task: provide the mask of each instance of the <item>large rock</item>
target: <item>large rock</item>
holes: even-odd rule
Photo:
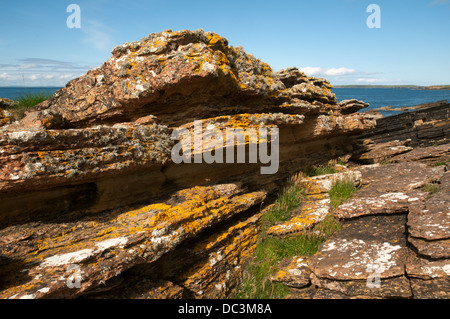
[[[75,218],[65,221],[64,217],[45,223],[31,223],[8,227],[1,230],[0,249],[3,265],[0,298],[32,298],[55,297],[73,298],[93,289],[110,279],[139,264],[154,262],[168,252],[173,250],[186,239],[194,237],[202,231],[217,224],[262,202],[266,195],[262,192],[245,194],[235,185],[218,185],[214,187],[198,187],[177,192],[168,202],[154,204],[129,211],[113,212],[96,217]],[[79,289],[72,289],[67,283],[73,265],[78,266],[78,271],[81,277]]]
[[[375,126],[375,121],[366,115],[350,112],[368,105],[356,100],[338,105],[330,83],[323,79],[308,77],[295,67],[275,72],[265,63],[248,54],[240,47],[230,47],[226,39],[216,34],[199,30],[173,32],[168,30],[115,48],[111,57],[101,66],[70,82],[50,99],[31,109],[21,121],[0,128],[0,297],[7,298],[149,298],[164,297],[217,298],[228,297],[239,282],[244,263],[253,251],[260,222],[260,210],[268,193],[275,193],[289,176],[307,166],[352,153],[357,145],[355,135]],[[259,149],[279,146],[272,161],[276,168],[273,174],[261,174],[267,160],[221,163],[230,148],[244,146],[246,151],[256,145]],[[214,145],[228,128],[258,131],[255,137]],[[191,151],[182,164],[173,160],[173,150],[180,145]],[[74,277],[72,265],[78,272],[81,287],[73,290],[67,280]],[[262,137],[259,129],[276,129],[277,135],[270,139]],[[214,162],[194,163],[198,155],[204,159],[214,153]],[[195,142],[200,133],[204,138],[196,149]]]
[[[336,217],[346,219],[367,215],[380,214],[395,214],[408,212],[411,205],[424,201],[427,195],[421,188],[429,183],[439,180],[441,173],[439,168],[430,167],[425,164],[412,162],[397,164],[385,165],[361,169],[365,186],[358,191],[352,198],[337,208],[334,214]]]
[[[50,128],[77,127],[95,124],[115,123],[119,121],[134,121],[151,113],[171,126],[177,126],[198,119],[211,117],[230,113],[229,107],[240,113],[258,113],[270,111],[281,110],[291,113],[303,114],[312,112],[321,113],[326,112],[325,104],[336,104],[336,98],[328,81],[309,78],[297,71],[296,76],[286,86],[281,79],[286,79],[286,72],[276,75],[267,64],[244,52],[241,47],[230,47],[226,39],[214,33],[199,31],[166,31],[154,34],[135,42],[123,44],[112,51],[113,56],[101,66],[72,81],[49,100],[41,104],[20,122],[26,127],[45,127]],[[55,114],[62,116],[62,122],[53,120]]]

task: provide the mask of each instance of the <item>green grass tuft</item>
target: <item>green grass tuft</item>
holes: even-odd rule
[[[424,191],[431,194],[430,195],[437,193],[441,191],[441,189],[439,185],[435,183],[429,183],[431,184],[427,184],[422,187],[423,191]]]
[[[277,265],[285,258],[297,256],[310,256],[317,252],[319,245],[325,241],[330,235],[340,228],[340,224],[331,215],[310,230],[300,233],[293,237],[283,238],[274,237],[267,235],[266,230],[271,226],[278,222],[289,220],[291,211],[299,206],[305,197],[304,190],[295,183],[283,190],[273,207],[266,211],[262,218],[262,230],[259,236],[252,261],[246,266],[243,277],[243,282],[239,290],[232,298],[245,299],[278,299],[286,297],[289,293],[289,288],[280,283],[274,283],[269,280],[270,276],[278,270]]]
[[[23,93],[16,99],[16,103],[12,107],[8,109],[14,116],[18,120],[24,117],[25,112],[29,110],[40,103],[47,100],[52,97],[53,94],[42,91],[35,93],[29,91],[24,93]]]
[[[357,190],[357,188],[352,180],[337,180],[337,181],[333,183],[332,187],[329,193],[330,197],[330,200],[332,208],[335,209],[340,205],[351,197]]]
[[[286,221],[290,218],[290,214],[292,210],[298,207],[301,203],[304,197],[304,190],[300,186],[296,185],[292,185],[292,186],[285,188],[279,196],[274,206],[266,212],[262,218],[263,222],[263,230],[273,225],[277,222],[282,222]]]
[[[446,162],[439,162],[432,165],[435,167],[442,166],[444,166],[446,165]]]

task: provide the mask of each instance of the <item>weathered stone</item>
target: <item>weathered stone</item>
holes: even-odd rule
[[[327,194],[321,195],[313,195],[309,196],[305,199],[300,207],[291,212],[292,218],[285,222],[273,226],[268,229],[267,233],[274,236],[285,236],[294,234],[311,228],[318,223],[325,219],[325,218],[331,211],[330,200]]]
[[[224,113],[227,108],[237,108],[240,113],[252,112],[258,113],[283,109],[293,113],[323,112],[325,103],[336,104],[336,98],[325,80],[304,77],[306,82],[294,81],[295,85],[287,88],[268,65],[248,54],[240,47],[230,47],[226,39],[214,33],[188,30],[172,32],[168,31],[152,34],[138,41],[116,47],[112,52],[113,56],[100,67],[90,71],[85,75],[68,83],[66,87],[56,92],[50,100],[41,104],[33,111],[29,112],[21,122],[29,127],[43,127],[43,111],[48,110],[62,115],[64,125],[55,123],[48,128],[74,127],[123,121],[132,121],[149,114],[154,115],[170,126],[178,126],[197,119],[217,116]],[[312,105],[313,100],[323,104],[316,106]]]
[[[442,192],[439,196],[434,196],[421,205],[413,205],[410,209],[408,217],[409,234],[414,237],[432,241],[433,240],[446,239],[450,239],[450,193],[446,192]]]
[[[15,101],[5,98],[0,98],[0,109],[7,109],[13,107],[16,103]]]
[[[12,123],[13,119],[13,115],[7,110],[1,109],[0,107],[0,127],[5,125],[8,124]]]
[[[348,171],[340,173],[332,174],[328,174],[317,176],[305,178],[299,181],[298,184],[305,190],[305,194],[310,195],[325,193],[328,193],[331,189],[334,183],[338,181],[349,180],[354,182],[355,186],[360,186],[362,174],[358,171]]]
[[[181,283],[183,287],[189,290],[195,298],[207,298],[222,299],[231,294],[238,286],[241,281],[243,269],[242,265],[248,262],[253,253],[256,243],[259,228],[258,226],[261,215],[255,215],[249,219],[241,222],[233,226],[221,233],[216,234],[204,241],[196,245],[191,252],[194,256],[198,254],[207,254],[206,258],[196,263],[184,272],[185,273],[176,277],[176,281]]]
[[[107,282],[102,289],[107,291],[89,295],[85,298],[99,297],[106,298],[150,298],[154,299],[167,298],[176,298],[180,297],[192,299],[210,298],[224,298],[234,291],[240,281],[243,269],[242,265],[248,260],[253,252],[258,233],[261,214],[257,214],[245,219],[234,221],[227,227],[220,227],[218,233],[198,236],[194,240],[188,240],[178,246],[172,251],[164,255],[153,263],[143,263],[124,272],[119,276],[121,280],[120,284],[115,286],[112,282],[116,277]],[[161,296],[157,293],[161,289]],[[161,281],[157,278],[166,278]]]
[[[431,258],[450,258],[450,239],[438,240],[430,241],[410,236],[409,235],[408,240],[412,245],[417,250],[419,254],[427,256]]]
[[[450,118],[449,120],[450,108],[448,103],[423,110],[412,112],[407,112],[397,115],[377,119],[377,124],[376,128],[364,132],[359,138],[360,141],[371,139],[374,144],[378,144],[397,140],[402,141],[411,140],[408,146],[412,147],[421,146],[433,146],[443,144],[447,144],[450,136]],[[360,154],[371,150],[371,148],[362,146]]]
[[[370,164],[379,163],[384,161],[388,161],[394,156],[400,154],[407,153],[413,150],[413,148],[406,145],[411,141],[409,140],[405,141],[401,141],[395,140],[397,141],[393,141],[371,145],[370,146],[370,151],[364,152],[357,160],[365,164]]]
[[[235,185],[219,185],[214,187],[199,187],[178,192],[172,199],[165,203],[154,204],[130,211],[111,213],[70,223],[37,224],[32,227],[26,224],[3,229],[1,237],[8,236],[6,240],[1,243],[0,250],[5,265],[2,269],[2,285],[1,298],[43,298],[47,296],[70,298],[76,297],[130,268],[139,264],[153,262],[166,253],[172,250],[187,238],[191,238],[203,230],[220,222],[261,202],[265,198],[265,193],[238,194],[242,191]],[[66,282],[71,270],[70,265],[77,265],[81,276],[80,289],[74,290],[68,288]],[[24,271],[24,276],[18,278],[16,274]]]
[[[277,282],[284,283],[286,286],[296,288],[302,288],[310,284],[311,280],[310,279],[311,272],[308,266],[308,257],[300,257],[296,256],[291,259],[284,268],[281,264],[281,269],[274,275],[269,279],[273,282]]]
[[[439,278],[448,278],[450,275],[450,260],[446,259],[436,260],[431,260],[417,256],[414,252],[410,252],[406,266],[406,272],[409,277],[411,277],[425,280],[429,280]]]
[[[412,293],[409,280],[404,276],[389,278],[382,278],[376,284],[372,282],[376,278],[365,280],[332,280],[325,278],[319,278],[313,275],[312,278],[312,283],[324,289],[330,290],[334,292],[342,293],[343,295],[358,299],[369,298],[407,298],[412,297]]]
[[[450,161],[450,144],[444,144],[442,145],[432,146],[416,148],[408,153],[399,155],[393,156],[390,160],[394,162],[423,162],[432,165],[438,163],[446,162]]]
[[[2,126],[0,133],[0,297],[5,298],[160,298],[226,298],[239,282],[242,266],[253,250],[259,225],[258,209],[269,191],[274,192],[289,176],[310,164],[319,163],[351,153],[356,145],[354,135],[375,126],[375,120],[363,114],[347,114],[364,103],[355,101],[339,105],[328,81],[307,76],[295,68],[275,72],[265,63],[237,48],[230,47],[227,40],[216,34],[199,30],[173,32],[169,30],[114,48],[111,57],[101,66],[70,82],[51,98],[27,112],[23,120]],[[196,120],[203,120],[201,133],[209,137],[228,128],[240,129],[279,128],[279,158],[275,159],[279,169],[278,174],[260,175],[261,163],[173,163],[171,153],[178,140],[171,134],[176,130],[184,129],[193,134]],[[81,288],[71,289],[66,281],[74,276],[72,265],[76,266]],[[204,140],[203,149],[192,152],[192,156],[214,151]],[[313,205],[315,221],[321,208]],[[263,143],[249,139],[243,142],[247,148],[252,142]],[[213,152],[226,149],[223,144]]]
[[[349,114],[358,112],[360,110],[365,108],[369,106],[369,104],[355,99],[352,99],[348,100],[344,100],[339,103],[339,108],[342,114]]]
[[[171,150],[175,142],[170,139],[170,130],[165,126],[154,124],[145,126],[141,125],[118,124],[111,127],[101,126],[85,129],[59,130],[34,130],[8,131],[0,132],[0,145],[1,149],[0,158],[1,169],[0,174],[0,191],[5,192],[17,189],[38,188],[42,190],[43,188],[65,183],[69,183],[116,174],[120,172],[132,171],[140,168],[161,166],[169,161],[171,156]]]
[[[311,269],[318,278],[327,278],[333,280],[365,280],[376,271],[380,278],[390,278],[404,275],[407,248],[404,234],[406,221],[404,215],[389,216],[391,217],[379,216],[373,216],[363,217],[355,221],[344,223],[343,228],[319,247],[319,251],[312,257],[309,264]],[[372,268],[368,267],[372,264]]]
[[[425,281],[420,279],[413,278],[409,281],[411,281],[411,286],[414,296],[414,298],[419,299],[450,299],[450,286],[448,278],[442,278],[430,280]]]
[[[416,205],[424,201],[428,194],[419,189],[431,182],[439,180],[442,175],[442,171],[424,164],[412,162],[378,166],[361,167],[363,182],[364,186],[356,192],[352,198],[337,208],[334,213],[337,218],[348,219],[366,215],[383,214],[394,214],[408,212],[411,205]]]
[[[411,287],[413,292],[414,298],[423,299],[448,299],[450,296],[450,259],[431,260],[417,256],[415,253],[411,252],[406,267],[406,272],[411,282]]]

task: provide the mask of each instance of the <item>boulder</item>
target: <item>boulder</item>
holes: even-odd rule
[[[186,30],[174,32],[167,30],[163,32],[152,34],[138,41],[121,45],[113,49],[112,56],[103,65],[68,83],[66,87],[56,92],[52,98],[40,104],[21,121],[21,125],[30,128],[44,127],[56,129],[66,127],[83,127],[100,124],[134,121],[149,114],[156,116],[169,126],[177,126],[196,120],[230,113],[229,107],[239,113],[259,113],[280,110],[290,113],[303,114],[312,112],[323,113],[327,104],[336,104],[336,98],[327,81],[307,77],[294,69],[296,79],[287,86],[280,80],[287,78],[286,72],[278,75],[273,72],[269,65],[246,53],[242,47],[232,47],[228,45],[228,40],[214,33],[199,30],[193,31]],[[45,111],[61,115],[63,122],[49,123]]]
[[[0,298],[7,298],[194,298],[228,298],[240,281],[244,264],[253,252],[260,224],[260,209],[267,205],[264,201],[281,187],[289,176],[310,165],[350,154],[357,143],[355,135],[375,126],[375,120],[363,114],[349,112],[362,103],[354,101],[351,107],[340,107],[328,81],[307,76],[294,67],[274,73],[269,65],[246,53],[242,47],[231,47],[225,38],[211,32],[167,30],[115,48],[111,57],[102,65],[71,81],[47,100],[28,111],[24,119],[0,127]],[[244,150],[277,147],[272,162],[277,169],[271,174],[262,174],[267,161],[227,161],[227,150],[242,146]],[[258,134],[243,140],[233,140],[230,144],[216,143],[229,128]],[[177,146],[188,154],[181,163],[172,159]],[[270,138],[263,136],[259,129],[273,129],[277,134]],[[208,155],[215,158],[211,164],[205,160]],[[314,215],[314,221],[324,214]],[[194,147],[201,134],[202,140]]]

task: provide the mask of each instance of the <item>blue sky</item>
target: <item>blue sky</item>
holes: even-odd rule
[[[312,75],[326,78],[335,85],[348,84],[416,84],[421,85],[450,84],[450,0],[345,0],[287,1],[247,0],[207,1],[199,0],[183,1],[85,0],[38,0],[0,0],[0,86],[63,86],[70,80],[101,64],[110,57],[112,48],[123,43],[138,40],[151,33],[165,30],[200,29],[215,32],[227,38],[232,46],[242,45],[247,52],[270,64],[274,70],[295,66]],[[81,28],[68,28],[66,22],[71,13],[66,10],[70,4],[78,4],[81,10]],[[370,14],[366,10],[370,4],[377,4],[381,10],[381,28],[369,28],[366,22]]]

